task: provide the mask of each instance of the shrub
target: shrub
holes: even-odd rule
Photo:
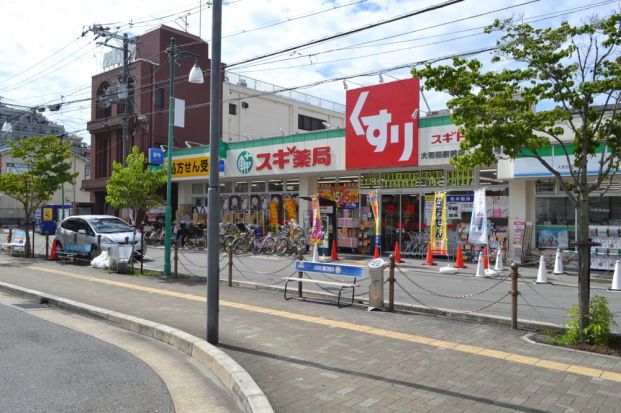
[[[589,315],[589,323],[584,329],[584,336],[586,344],[596,345],[607,344],[611,337],[611,327],[617,325],[611,312],[608,307],[608,300],[604,297],[596,296],[591,299],[589,306],[590,310]],[[580,338],[579,317],[579,309],[578,305],[573,305],[570,311],[570,320],[563,324],[569,329],[558,339],[559,343],[572,345],[578,343]]]

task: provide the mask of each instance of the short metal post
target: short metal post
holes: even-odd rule
[[[140,269],[140,273],[143,274],[144,253],[145,249],[144,230],[144,223],[141,228],[141,248],[142,248],[141,252]]]
[[[516,263],[512,263],[511,268],[512,292],[511,290],[512,302],[512,308],[511,323],[512,329],[518,329],[518,302],[517,298],[519,294],[518,289],[518,276],[519,278],[518,270],[518,266]]]
[[[390,312],[394,312],[394,289],[395,279],[394,275],[395,267],[395,258],[393,254],[392,253],[389,257],[390,261],[389,270],[389,300],[388,311]]]
[[[78,236],[77,232],[73,234],[73,240],[74,244],[77,244],[77,234]]]
[[[35,223],[33,220],[32,227],[32,256],[34,259],[35,255]]]
[[[227,249],[228,251],[228,286],[232,288],[232,282],[233,274],[232,276],[233,270],[233,248],[231,247]]]
[[[303,292],[302,289],[302,282],[298,282],[298,296],[301,297],[302,297]],[[298,258],[299,261],[303,261],[303,257],[304,258],[302,253],[299,253]],[[303,273],[302,271],[298,271],[298,278],[303,278]]]
[[[99,253],[101,253],[101,236],[102,238],[101,234],[98,234],[97,237],[97,248]]]
[[[49,259],[49,234],[46,234],[45,237],[45,256],[46,260]]]
[[[12,241],[12,233],[13,229],[11,228],[9,228],[8,243],[10,244]]]
[[[174,278],[177,278],[178,276],[178,242],[175,242],[173,247],[174,255],[173,259],[174,261]]]

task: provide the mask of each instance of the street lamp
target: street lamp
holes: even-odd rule
[[[165,224],[165,243],[164,276],[171,276],[171,243],[172,221],[172,207],[171,203],[172,193],[172,151],[174,144],[173,134],[174,128],[174,110],[175,104],[174,91],[175,67],[178,59],[185,57],[194,57],[196,60],[194,65],[190,72],[188,79],[190,83],[195,83],[200,84],[204,83],[203,73],[197,62],[199,55],[190,51],[177,50],[175,37],[170,39],[170,46],[167,51],[169,58],[170,65],[169,94],[169,117],[168,134],[167,157],[167,176],[166,199]]]

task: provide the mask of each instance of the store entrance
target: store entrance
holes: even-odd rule
[[[420,200],[419,195],[407,194],[398,194],[392,195],[382,194],[381,199],[381,223],[382,227],[381,232],[382,236],[381,241],[381,248],[382,252],[394,251],[396,242],[399,241],[401,251],[403,251],[404,245],[410,238],[408,233],[413,232],[418,232],[420,229],[421,218],[420,213]]]

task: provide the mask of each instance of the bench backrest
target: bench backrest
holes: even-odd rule
[[[355,277],[362,277],[364,273],[364,267],[361,266],[329,263],[322,263],[306,261],[301,261],[295,260],[295,270],[297,271],[317,273],[334,276]]]

